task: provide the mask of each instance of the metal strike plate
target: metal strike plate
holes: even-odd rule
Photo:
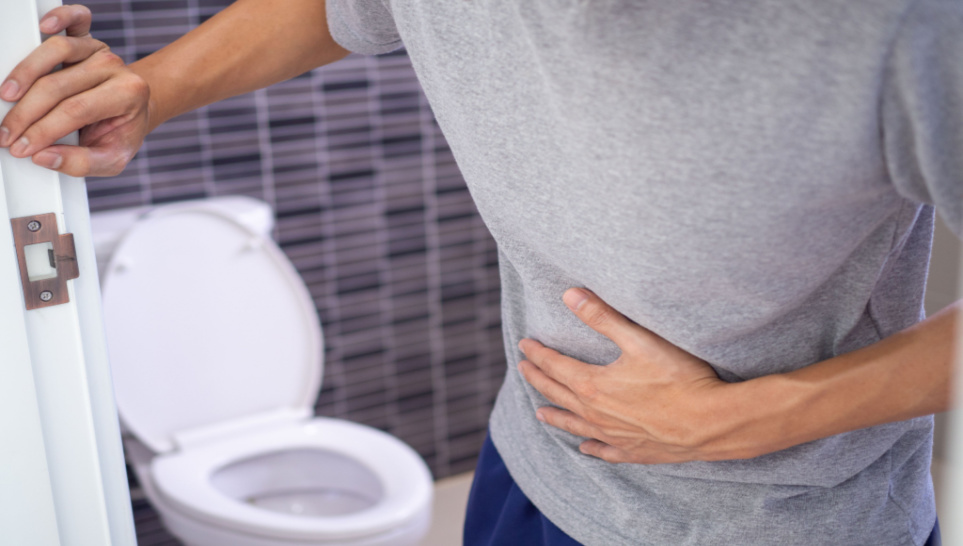
[[[17,252],[26,308],[30,310],[58,305],[69,302],[67,281],[79,277],[73,234],[58,234],[56,214],[50,213],[33,216],[11,219],[15,244]]]

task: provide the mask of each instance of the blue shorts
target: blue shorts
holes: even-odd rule
[[[464,529],[464,546],[581,546],[578,542],[567,535],[545,517],[528,499],[513,480],[493,444],[489,434],[481,450],[469,498]],[[941,546],[938,521],[924,546]]]

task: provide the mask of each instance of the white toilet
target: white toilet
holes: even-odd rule
[[[128,456],[151,504],[157,509],[169,531],[189,546],[403,546],[419,544],[430,524],[432,482],[428,467],[412,448],[380,430],[342,420],[313,417],[312,407],[322,379],[323,353],[321,332],[312,298],[290,262],[268,236],[274,223],[270,208],[264,203],[241,196],[95,214],[92,219],[101,277],[111,367]]]

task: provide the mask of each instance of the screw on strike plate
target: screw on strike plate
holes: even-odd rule
[[[53,297],[53,293],[50,291],[42,291],[39,296],[41,300],[45,302],[50,301]]]
[[[42,226],[40,222],[38,221],[32,221],[27,224],[27,229],[32,232],[36,232],[40,230]]]

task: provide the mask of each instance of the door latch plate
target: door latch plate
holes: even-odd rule
[[[73,234],[59,234],[56,215],[52,213],[11,219],[15,244],[17,253],[26,309],[30,310],[48,307],[70,302],[66,281],[79,277]],[[50,265],[56,271],[56,275],[31,281],[26,253],[26,246],[48,243],[52,245]]]

